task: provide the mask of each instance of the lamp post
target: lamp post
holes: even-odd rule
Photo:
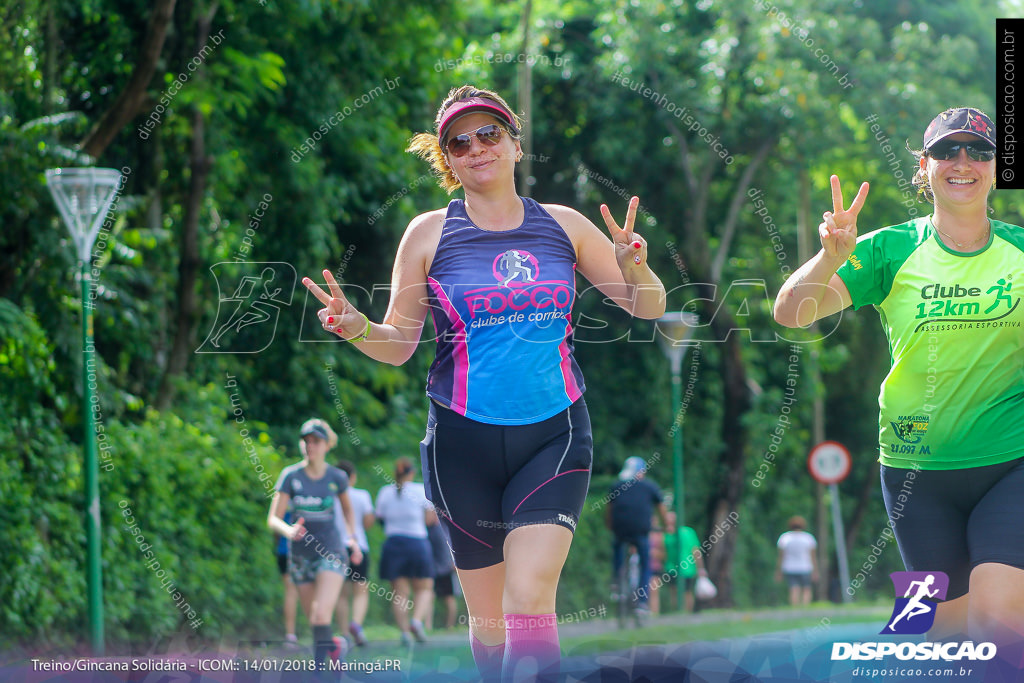
[[[100,549],[100,513],[93,390],[95,386],[95,369],[93,337],[92,310],[90,299],[90,253],[97,234],[111,208],[122,176],[118,170],[95,168],[59,168],[46,170],[47,186],[74,241],[80,266],[82,305],[82,382],[86,499],[87,571],[89,624],[93,655],[104,655],[101,554]]]
[[[682,401],[681,374],[683,360],[690,345],[689,340],[692,336],[693,329],[699,322],[698,314],[679,311],[667,313],[656,320],[656,327],[659,332],[658,341],[671,366],[671,375],[673,415],[673,479],[674,491],[673,496],[677,530],[685,526],[682,423],[676,425],[676,418]],[[677,591],[677,609],[682,603],[682,591]]]

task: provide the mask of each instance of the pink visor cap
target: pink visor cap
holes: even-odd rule
[[[450,106],[442,119],[439,129],[439,141],[443,146],[448,131],[453,123],[464,116],[474,113],[483,113],[490,114],[509,127],[515,136],[519,136],[519,131],[511,113],[495,101],[482,97],[474,97],[461,100]]]

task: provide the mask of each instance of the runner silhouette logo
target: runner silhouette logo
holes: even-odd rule
[[[218,311],[207,337],[195,353],[257,353],[267,348],[274,339],[281,309],[290,304],[297,279],[295,271],[290,264],[281,262],[221,262],[210,267],[218,289]]]
[[[880,633],[888,635],[895,634],[923,634],[932,627],[937,603],[945,599],[947,593],[949,580],[946,574],[938,571],[928,572],[904,572],[891,572],[890,577],[894,586],[895,596],[895,605],[889,621]]]
[[[531,252],[521,249],[511,249],[501,253],[496,256],[492,265],[494,277],[504,286],[512,286],[513,282],[521,285],[536,281],[538,277],[539,266],[537,258]]]

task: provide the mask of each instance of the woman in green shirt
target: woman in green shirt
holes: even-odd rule
[[[838,177],[831,176],[833,210],[825,212],[818,231],[823,248],[788,279],[775,302],[775,320],[789,327],[803,326],[848,307],[875,306],[889,341],[892,365],[880,392],[879,458],[885,503],[904,563],[910,572],[945,572],[949,580],[945,601],[937,604],[931,638],[996,642],[1003,658],[1020,667],[1020,645],[1024,640],[1024,446],[1024,305],[1024,229],[988,218],[988,197],[995,184],[995,128],[988,116],[974,108],[955,108],[940,113],[925,130],[914,183],[935,208],[932,214],[858,237],[857,219],[869,191],[864,182],[849,209],[845,209]]]

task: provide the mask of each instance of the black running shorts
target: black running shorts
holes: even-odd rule
[[[984,563],[998,563],[1024,569],[1024,458],[1000,464],[951,470],[913,470],[880,466],[883,497],[903,561],[908,571],[941,571],[949,576],[948,601],[968,593],[970,574],[974,567]]]
[[[593,442],[589,416],[582,396],[567,409],[541,422],[525,425],[492,425],[471,420],[431,401],[425,438],[421,443],[421,459],[426,493],[441,519],[452,548],[456,566],[460,569],[480,569],[503,562],[503,543],[508,533],[519,526],[556,523],[574,532],[587,493],[592,463]]]

